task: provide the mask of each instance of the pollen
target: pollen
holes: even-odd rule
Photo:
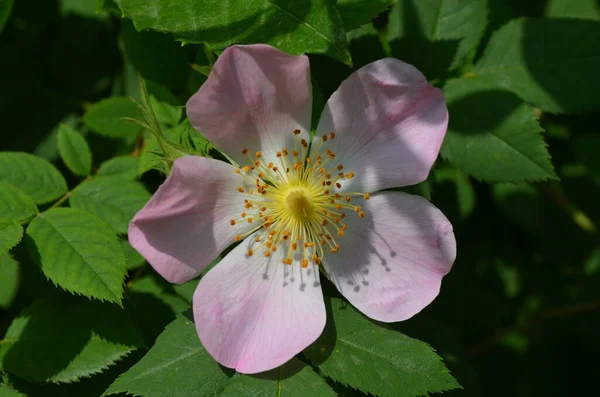
[[[241,164],[235,171],[248,185],[256,187],[251,190],[242,186],[237,187],[240,203],[244,208],[240,218],[230,220],[230,225],[246,224],[244,234],[238,234],[233,239],[237,242],[252,235],[247,252],[248,256],[260,251],[267,259],[274,255],[282,264],[304,268],[321,265],[328,255],[339,252],[341,240],[350,226],[342,221],[349,213],[364,219],[365,213],[362,207],[350,203],[354,197],[369,200],[369,194],[362,192],[342,192],[341,180],[355,177],[353,170],[346,170],[343,165],[332,161],[338,156],[329,146],[336,137],[335,131],[322,132],[309,144],[306,139],[301,138],[301,129],[295,129],[289,134],[293,137],[288,147],[281,147],[272,152],[255,151],[253,158],[247,149],[242,149],[240,153],[247,155],[248,165]],[[274,160],[267,163],[265,157]]]

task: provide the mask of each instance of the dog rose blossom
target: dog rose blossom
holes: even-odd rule
[[[201,278],[193,299],[194,319],[202,345],[221,364],[243,373],[256,373],[280,366],[316,340],[325,326],[326,314],[320,282],[325,274],[349,302],[370,318],[385,322],[406,320],[424,308],[438,295],[442,277],[448,273],[456,256],[456,245],[451,225],[444,214],[422,197],[382,189],[412,185],[425,180],[437,156],[447,128],[448,114],[443,93],[430,85],[417,69],[396,59],[383,59],[363,67],[346,79],[326,103],[313,139],[311,133],[312,90],[308,57],[287,55],[268,45],[244,45],[227,48],[218,59],[207,81],[187,104],[187,114],[193,126],[231,158],[233,165],[219,160],[190,156],[177,159],[168,178],[129,226],[129,241],[168,282],[184,283],[198,276],[220,253],[235,242],[240,242],[213,268]]]

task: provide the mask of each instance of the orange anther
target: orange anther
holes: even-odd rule
[[[361,212],[358,213],[358,214],[360,218],[364,218],[365,214],[365,213],[361,211]]]
[[[335,139],[336,135],[335,132],[331,131],[333,132],[330,132],[330,137],[331,139]]]
[[[237,167],[234,171],[235,173],[240,174],[241,170],[238,168]]]
[[[337,166],[337,170],[340,171],[344,169],[342,168],[344,168],[342,164],[341,164]]]
[[[355,174],[352,172],[347,172],[349,173],[345,174],[345,177],[349,179],[353,178]]]
[[[265,257],[270,257],[271,253],[269,251],[265,251],[264,254]]]
[[[253,255],[253,251],[252,249],[248,249],[247,254],[248,256],[252,256]]]
[[[322,140],[325,142],[326,142],[328,138],[326,134],[323,134]]]
[[[237,222],[233,219],[231,219],[230,222],[231,225],[235,225],[236,223]]]
[[[241,168],[243,169],[242,170],[247,173],[250,171],[250,167],[249,166],[245,166]]]
[[[241,235],[237,235],[234,237],[234,241],[237,242],[242,241],[240,240],[244,237]]]
[[[258,150],[255,154],[256,158],[260,158],[262,157],[262,153],[259,151]]]
[[[246,212],[242,212],[241,214],[242,218],[246,217]]]
[[[364,200],[368,200],[370,198],[370,194],[369,193],[365,193],[363,196]]]
[[[248,149],[245,148],[241,150],[241,154],[246,155],[248,153]]]
[[[299,135],[301,132],[301,130],[297,129],[296,129],[293,131],[294,135]]]
[[[245,191],[243,187],[238,187],[237,190],[238,192],[242,193],[246,192]]]
[[[303,268],[307,268],[308,266],[308,259],[304,258],[303,258],[301,262],[302,269]]]

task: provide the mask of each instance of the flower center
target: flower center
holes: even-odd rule
[[[301,222],[308,220],[313,214],[313,205],[310,198],[305,190],[301,189],[293,190],[288,193],[285,199],[284,204],[285,211],[288,211],[292,217]]]
[[[238,241],[251,234],[256,232],[253,244],[247,253],[250,257],[257,247],[265,246],[264,255],[268,257],[279,249],[285,252],[283,263],[291,265],[297,258],[303,267],[307,267],[310,261],[319,266],[327,248],[332,253],[339,252],[340,246],[335,239],[343,237],[348,227],[343,221],[348,211],[355,211],[361,219],[365,215],[360,205],[351,204],[352,200],[358,196],[367,200],[370,194],[358,193],[340,193],[343,180],[352,179],[356,175],[351,171],[344,172],[344,165],[335,161],[336,155],[330,148],[325,147],[327,141],[335,139],[335,133],[326,134],[309,148],[306,140],[299,138],[300,130],[295,130],[294,134],[296,138],[295,147],[291,152],[286,147],[275,153],[278,164],[272,162],[266,163],[261,152],[256,152],[253,158],[245,148],[240,152],[249,158],[249,164],[234,171],[244,177],[247,183],[257,187],[249,190],[241,186],[236,189],[242,195],[246,211],[242,212],[239,218],[230,220],[232,226],[245,222],[257,225],[244,234],[236,235],[234,240]]]

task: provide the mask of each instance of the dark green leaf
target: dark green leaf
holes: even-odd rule
[[[144,78],[169,88],[178,89],[183,87],[191,70],[187,65],[189,56],[189,51],[174,40],[172,36],[167,34],[151,31],[138,32],[131,21],[124,20],[121,25],[121,38],[123,42],[125,52],[128,59]]]
[[[307,356],[320,370],[325,375],[338,382],[377,396],[404,397],[424,396],[431,392],[440,392],[460,387],[431,347],[425,343],[409,337],[399,332],[381,327],[366,319],[353,308],[340,299],[332,298],[327,326],[322,336],[304,352]]]
[[[32,221],[27,229],[28,241],[32,255],[47,277],[61,287],[68,291],[103,300],[120,303],[122,298],[124,280],[126,273],[126,261],[117,238],[110,226],[94,215],[80,209],[68,208],[55,208],[41,214]]]
[[[545,12],[545,16],[555,18],[560,18],[567,17],[600,20],[600,4],[595,0],[549,0],[546,6]]]
[[[120,119],[122,118],[131,118],[140,120],[144,120],[143,115],[136,105],[129,98],[121,97],[112,97],[96,103],[84,114],[83,121],[87,127],[101,135],[113,138],[125,138],[134,139],[141,131],[141,127],[126,121]]]
[[[240,375],[235,376],[219,395],[221,397],[243,397],[247,396],[262,397],[302,397],[306,396],[333,397],[337,395],[329,385],[307,365],[295,358],[280,367],[271,371],[252,376]]]
[[[117,233],[126,234],[129,222],[133,217],[144,205],[150,199],[150,195],[145,189],[143,185],[134,181],[126,181],[117,177],[100,177],[83,183],[73,190],[69,202],[72,207],[86,210],[98,216],[112,226]]]
[[[225,2],[218,0],[156,0],[150,8],[145,0],[115,0],[126,17],[132,18],[138,30],[151,29],[162,32],[172,33],[176,39],[186,43],[204,43],[212,49],[222,49],[235,43],[264,43],[273,45],[286,52],[294,54],[308,53],[324,53],[345,63],[351,63],[341,19],[331,0],[305,0],[292,2],[279,0],[250,0],[245,2],[243,8],[234,2]]]
[[[33,199],[35,203],[42,204],[58,198],[67,192],[67,186],[66,182],[58,170],[51,164],[47,161],[41,158],[30,154],[18,152],[0,152],[0,181],[11,184],[21,189]]]
[[[81,176],[87,176],[91,173],[92,163],[92,157],[90,149],[84,137],[79,133],[67,125],[61,124],[59,128],[58,137],[58,148],[62,159],[69,169],[75,174]]]
[[[126,180],[135,180],[137,176],[138,165],[139,159],[131,156],[119,156],[106,161],[100,165],[97,175],[100,176],[104,176],[117,177]]]
[[[597,72],[600,68],[600,22],[596,21],[569,19],[518,19],[510,22],[494,33],[483,56],[477,64],[476,75],[515,93],[525,100],[545,111],[555,113],[578,112],[600,108],[600,97],[597,89],[600,85],[600,76]]]
[[[343,23],[345,31],[349,31],[355,29],[365,24],[370,23],[373,18],[393,5],[398,0],[337,0],[336,7],[337,8]]]
[[[419,68],[429,78],[436,77],[473,59],[477,48],[485,30],[487,22],[487,0],[399,0],[398,4],[394,6],[390,15],[388,34],[393,55]]]
[[[12,323],[0,348],[0,353],[5,371],[31,381],[60,383],[69,382],[101,372],[142,345],[142,339],[136,327],[120,308],[114,305],[103,304],[72,297],[63,297],[36,301],[33,305],[24,310]]]
[[[0,33],[4,27],[4,26],[10,15],[12,7],[14,0],[0,0]]]
[[[165,330],[158,338],[155,345],[149,351],[144,358],[117,379],[104,394],[105,396],[120,393],[125,393],[149,397],[172,397],[211,396],[221,391],[235,373],[222,368],[208,353],[201,345],[194,324],[185,316],[180,316],[174,322],[167,326]]]
[[[26,396],[7,386],[1,385],[0,386],[0,397],[26,397]]]
[[[3,255],[20,242],[23,235],[23,230],[22,226],[18,223],[12,221],[8,221],[0,219],[0,256]]]
[[[20,189],[10,184],[6,183],[0,182],[0,219],[18,221],[26,220],[37,214],[38,210],[31,197],[29,196]]]
[[[0,255],[0,309],[5,309],[9,308],[19,288],[19,264],[9,254]]]
[[[544,140],[541,134],[542,130],[532,109],[513,94],[495,88],[484,82],[474,79],[456,79],[448,82],[444,89],[448,104],[448,108],[451,115],[449,128],[441,152],[443,156],[460,169],[478,179],[493,182],[508,182],[533,181],[557,178],[554,172]]]

